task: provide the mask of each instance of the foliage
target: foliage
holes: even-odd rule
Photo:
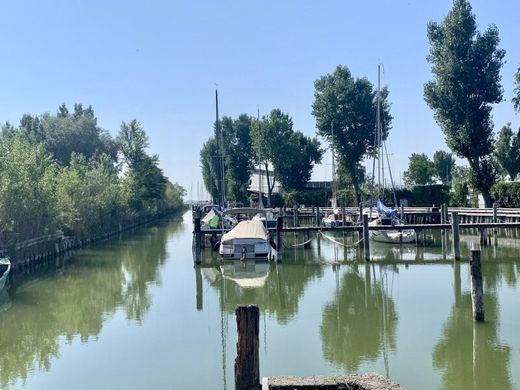
[[[281,195],[283,200],[283,204],[287,207],[299,206],[302,205],[313,206],[326,207],[329,203],[332,194],[330,190],[321,190],[286,191],[282,192]]]
[[[43,143],[46,149],[60,165],[64,166],[68,165],[73,153],[80,153],[88,159],[103,154],[109,155],[112,161],[117,161],[117,146],[108,133],[97,125],[97,119],[91,106],[83,110],[82,104],[75,104],[74,113],[70,114],[64,105],[60,106],[57,115],[44,114],[40,117],[26,114],[21,118],[19,132],[31,143]]]
[[[352,182],[356,196],[356,202],[360,201],[359,165],[363,158],[374,153],[376,145],[376,131],[375,127],[377,108],[377,92],[367,78],[355,79],[348,68],[343,66],[338,66],[332,74],[328,74],[315,81],[315,88],[313,108],[312,113],[315,117],[318,134],[326,139],[332,146],[339,160],[339,165],[343,167]],[[390,105],[388,101],[388,89],[384,88],[380,91],[381,113],[381,121],[383,133],[383,140],[387,138],[388,132],[391,127]]]
[[[467,207],[468,203],[469,191],[471,183],[471,170],[467,167],[463,167],[457,166],[453,171],[453,178],[452,185],[453,191],[450,197],[449,201],[449,205],[455,207]]]
[[[520,182],[499,182],[494,185],[492,189],[492,195],[494,200],[498,203],[500,207],[509,207],[520,208]]]
[[[417,185],[412,188],[412,192],[413,204],[419,206],[427,206],[436,205],[438,206],[444,203],[448,203],[449,195],[449,187],[445,185],[439,184],[434,184],[432,185]]]
[[[253,155],[251,135],[251,127],[252,121],[251,117],[245,114],[241,114],[238,118],[234,120],[229,117],[224,117],[221,121],[220,127],[223,132],[225,149],[226,192],[228,200],[235,202],[247,203],[247,191],[250,183],[250,179],[253,168]]]
[[[487,207],[491,206],[492,201],[490,191],[495,179],[489,157],[493,149],[491,105],[502,100],[502,89],[500,85],[500,72],[505,52],[498,48],[499,38],[496,26],[491,26],[483,33],[477,32],[475,17],[472,13],[470,4],[465,0],[454,0],[453,7],[441,24],[430,22],[428,26],[428,36],[431,47],[428,60],[432,65],[433,80],[425,84],[424,90],[426,103],[433,109],[436,120],[444,132],[448,146],[459,157],[466,158],[473,173],[473,182],[483,195]]]
[[[53,232],[56,227],[55,192],[55,181],[56,167],[49,155],[41,144],[31,145],[24,137],[16,136],[0,138],[0,235],[10,244],[18,241]]]
[[[218,170],[217,157],[218,152],[217,148],[217,144],[214,138],[210,137],[203,145],[200,154],[200,158],[203,181],[206,188],[212,198],[214,204],[219,203],[220,197],[220,193],[219,188],[220,184],[220,175]]]
[[[515,95],[512,100],[515,110],[520,111],[520,68],[518,68],[515,74],[514,79],[515,86],[516,86],[514,90]]]
[[[409,165],[408,170],[404,172],[404,181],[406,184],[411,186],[416,185],[420,185],[431,184],[433,181],[434,169],[434,165],[432,161],[423,153],[421,154],[413,153],[409,158]]]
[[[357,206],[355,195],[354,191],[351,189],[341,189],[336,192],[336,196],[338,204],[341,207],[353,207]]]
[[[455,160],[452,153],[446,152],[441,150],[435,152],[433,156],[434,176],[435,174],[436,178],[442,181],[442,183],[446,185],[452,181],[452,172],[455,165]]]
[[[514,135],[510,123],[505,126],[503,126],[499,133],[494,153],[497,161],[500,166],[509,176],[511,180],[515,180],[515,179],[520,171],[520,129]]]

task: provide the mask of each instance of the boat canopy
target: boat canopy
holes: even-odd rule
[[[207,225],[211,228],[217,228],[219,225],[219,216],[215,211],[215,209],[211,209],[202,220],[203,223]]]
[[[267,233],[263,223],[259,220],[246,220],[238,223],[233,229],[226,233],[222,237],[222,242],[230,241],[236,239],[240,239],[247,238],[251,239],[267,240]]]
[[[382,201],[381,199],[378,199],[376,207],[378,212],[386,217],[390,218],[397,217],[397,210],[391,209],[386,206]]]

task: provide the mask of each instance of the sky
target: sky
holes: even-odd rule
[[[188,192],[188,198],[195,198],[202,184],[199,156],[202,145],[212,135],[215,116],[215,87],[219,92],[219,114],[235,118],[244,113],[256,116],[257,108],[263,116],[276,107],[293,117],[294,129],[316,137],[315,120],[311,113],[314,96],[314,80],[332,72],[337,65],[347,66],[354,77],[366,77],[376,86],[378,63],[383,65],[382,84],[389,87],[393,126],[386,144],[394,179],[400,183],[411,153],[424,153],[431,158],[436,150],[448,150],[443,135],[423,97],[423,85],[432,78],[431,68],[426,59],[429,49],[426,30],[428,21],[441,22],[452,7],[452,0],[421,1],[389,0],[342,1],[272,0],[169,1],[103,0],[3,0],[0,4],[0,36],[2,59],[0,63],[0,121],[18,125],[23,114],[55,113],[61,102],[72,108],[75,102],[93,106],[99,125],[115,136],[122,122],[138,119],[149,137],[149,153],[159,155],[161,168],[171,181],[181,184]],[[515,114],[512,104],[514,71],[520,66],[520,46],[518,42],[520,19],[520,2],[516,0],[473,0],[471,2],[480,32],[493,23],[498,27],[506,62],[501,71],[505,100],[493,108],[493,119],[496,131],[510,121],[517,130],[520,126],[520,114]],[[326,154],[321,165],[314,167],[313,180],[331,180],[330,154]]]

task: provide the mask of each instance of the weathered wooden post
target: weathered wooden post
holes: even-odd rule
[[[458,212],[454,211],[452,214],[452,219],[453,241],[453,249],[455,260],[460,260],[460,244],[459,223],[459,216]]]
[[[200,264],[201,260],[200,261],[201,253],[201,222],[200,215],[197,215],[194,220],[194,261],[196,264]]]
[[[283,227],[283,219],[282,215],[277,217],[276,236],[276,241],[277,261],[281,260],[282,250],[282,241],[281,234]]]
[[[259,309],[257,305],[239,305],[235,309],[238,335],[237,348],[237,356],[235,360],[235,389],[238,390],[260,389],[259,364]]]
[[[406,223],[405,218],[404,207],[405,206],[401,204],[400,209],[400,218],[402,222],[402,223]]]
[[[320,218],[320,210],[319,206],[316,206],[316,214],[315,216],[316,220],[315,222],[316,226],[320,226],[321,223]]]
[[[203,309],[203,288],[202,275],[201,270],[199,266],[194,266],[195,271],[196,283],[196,310],[198,311],[202,311]]]
[[[358,213],[358,225],[362,225],[363,219],[363,206],[361,202],[360,202],[358,208],[359,206]],[[362,231],[359,231],[358,229],[358,245],[359,249],[365,248],[364,247],[364,246],[362,238],[363,236]]]
[[[474,320],[479,321],[484,321],[484,314],[483,291],[482,279],[481,262],[481,254],[480,250],[472,250],[471,255],[472,257],[470,265],[471,269],[471,292],[472,302],[473,316]]]
[[[498,221],[498,204],[496,201],[493,205],[493,223],[497,223]],[[493,230],[493,234],[494,246],[497,246],[498,242],[498,232],[496,226]]]
[[[298,209],[296,205],[294,205],[293,208],[293,226],[296,227],[298,226]]]
[[[369,237],[368,224],[368,215],[363,215],[363,220],[362,218],[363,224],[363,237],[364,253],[364,257],[366,261],[370,261]]]
[[[346,226],[346,211],[344,206],[341,207],[342,219],[342,226]]]

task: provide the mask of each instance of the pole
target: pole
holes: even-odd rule
[[[276,240],[277,260],[278,262],[281,258],[282,248],[282,243],[281,232],[283,228],[283,217],[278,215],[277,220]]]
[[[471,253],[472,258],[470,266],[471,268],[471,292],[472,302],[473,316],[474,320],[480,322],[484,321],[484,314],[483,291],[482,277],[481,264],[481,255],[480,250],[472,250]]]
[[[241,390],[260,389],[259,366],[259,309],[257,305],[239,305],[235,309],[238,335],[237,348],[237,356],[235,360],[235,390]]]
[[[366,261],[370,261],[369,237],[368,226],[368,217],[367,215],[363,215],[363,237],[364,253],[364,257]]]
[[[453,213],[452,211],[452,219],[453,241],[453,249],[455,260],[460,260],[460,244],[459,223],[459,217],[458,212],[454,211]]]

